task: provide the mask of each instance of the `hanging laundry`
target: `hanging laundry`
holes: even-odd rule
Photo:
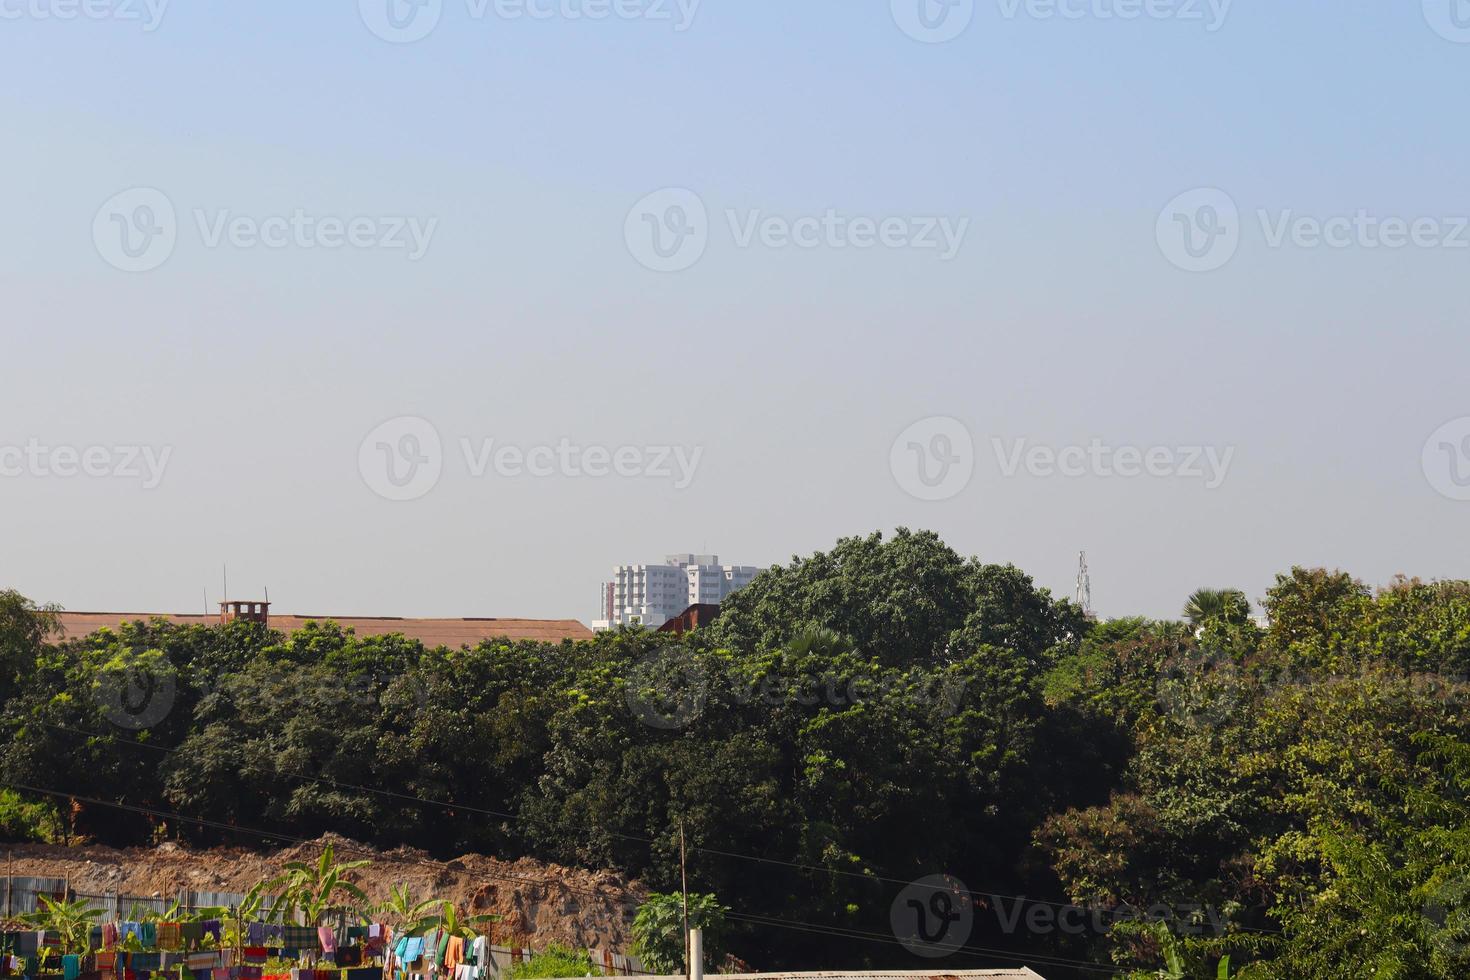
[[[295,950],[314,950],[318,948],[319,938],[317,931],[314,927],[306,926],[286,925],[284,929],[283,945],[286,949]]]

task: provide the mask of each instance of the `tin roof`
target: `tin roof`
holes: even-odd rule
[[[429,647],[475,645],[484,640],[501,638],[550,642],[591,639],[594,633],[577,620],[543,620],[487,618],[423,618],[273,615],[269,619],[269,627],[287,633],[301,629],[308,622],[330,620],[355,631],[359,637],[399,634],[419,640]],[[219,615],[83,612],[61,612],[59,616],[63,639],[82,637],[103,628],[115,628],[122,623],[160,619],[179,625],[215,625],[219,623]]]

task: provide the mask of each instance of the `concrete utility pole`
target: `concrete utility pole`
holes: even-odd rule
[[[702,930],[701,928],[695,928],[689,931],[688,956],[691,967],[691,980],[704,980]]]
[[[690,937],[688,906],[687,874],[685,840],[684,822],[681,817],[680,824],[680,849],[683,932],[685,961],[685,974],[686,980],[693,980],[691,969],[691,961],[689,953]]]

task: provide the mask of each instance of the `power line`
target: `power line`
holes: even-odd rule
[[[289,842],[310,847],[318,846],[317,841],[288,834],[277,833],[195,817],[138,805],[111,801],[6,781],[0,785],[18,791],[43,795],[62,800],[75,801],[165,819],[172,819],[257,837],[269,844],[274,841]],[[513,882],[532,886],[545,885],[545,881],[512,875],[447,867],[449,863],[429,859],[395,856],[394,860],[399,860],[439,871],[450,871],[473,878]],[[348,840],[332,844],[335,850],[377,858],[382,858],[382,852],[354,844]],[[607,897],[597,891],[577,887],[562,879],[561,883],[569,892],[600,898]],[[646,971],[635,971],[651,975]]]
[[[790,928],[799,931],[840,938],[846,938],[901,946],[908,948],[904,941],[893,936],[836,926],[802,923],[798,926],[783,920],[743,913],[729,912],[727,918],[759,925]],[[1110,974],[1118,974],[1126,972],[1120,968],[1110,967],[1085,961],[1045,954],[1025,954],[1023,958],[1043,965],[1068,966]],[[1002,957],[1010,961],[1023,956],[1015,952],[998,948],[964,945],[952,946],[938,942],[929,944],[947,950],[949,954],[962,953],[990,958]]]
[[[6,781],[0,785],[17,791],[76,801],[166,819],[173,819],[259,837],[267,842],[275,840],[289,841],[306,846],[316,846],[317,842],[304,838],[209,820],[138,805],[123,803]],[[731,910],[726,917],[772,928],[903,945],[902,941],[894,937],[796,920],[790,920]],[[539,880],[509,875],[448,868],[448,863],[426,859],[408,859],[408,863],[490,880],[503,880],[535,885],[545,884]],[[1115,974],[1122,971],[1078,960],[1042,956],[1029,957],[1037,962],[1052,960],[1054,965],[1069,965]],[[957,946],[952,951],[977,955],[1015,957],[1022,954],[996,948]],[[381,857],[380,852],[348,842],[333,845],[342,852]],[[578,888],[563,880],[562,885],[574,893],[603,897],[598,892]],[[631,971],[650,976],[657,975],[647,971]]]
[[[452,811],[461,811],[518,821],[522,818],[517,814],[438,800],[361,785],[341,782],[328,777],[251,765],[247,760],[240,765],[268,775],[284,775],[338,788],[380,795],[403,801],[437,806]],[[910,885],[912,880],[812,865],[746,853],[694,846],[687,849],[692,852],[860,880],[865,882]],[[969,895],[993,901],[1049,907],[1057,910],[1118,916],[1126,913],[1069,903],[966,888]],[[111,737],[128,744],[172,755],[183,754],[183,749],[144,742],[115,735],[87,731],[47,722],[38,722],[43,726],[90,738]],[[610,838],[651,845],[659,843],[656,839],[610,831],[602,831]],[[1237,925],[1238,931],[1276,936],[1277,931]],[[229,740],[234,747],[243,751],[245,746],[234,740]]]

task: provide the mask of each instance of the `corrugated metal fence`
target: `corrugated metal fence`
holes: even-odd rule
[[[94,893],[69,889],[65,879],[14,876],[3,878],[3,911],[5,918],[35,911],[40,907],[39,897],[44,896],[51,899],[88,900],[91,904],[104,910],[107,918],[128,918],[131,910],[163,912],[176,902],[189,911],[212,907],[227,907],[238,905],[246,896],[242,893],[180,891],[168,896],[140,896],[114,892]]]
[[[4,883],[3,918],[10,918],[36,911],[40,907],[39,897],[44,896],[53,900],[88,900],[91,904],[104,910],[106,919],[132,919],[144,910],[163,912],[176,902],[189,911],[205,908],[237,906],[246,896],[242,893],[181,891],[169,897],[128,895],[120,893],[87,893],[69,889],[67,879],[0,876]],[[642,972],[642,964],[635,958],[609,950],[591,949],[589,953],[595,966],[610,975],[634,975]],[[496,975],[502,975],[511,965],[528,961],[534,952],[528,948],[492,946],[490,950],[492,967]]]

